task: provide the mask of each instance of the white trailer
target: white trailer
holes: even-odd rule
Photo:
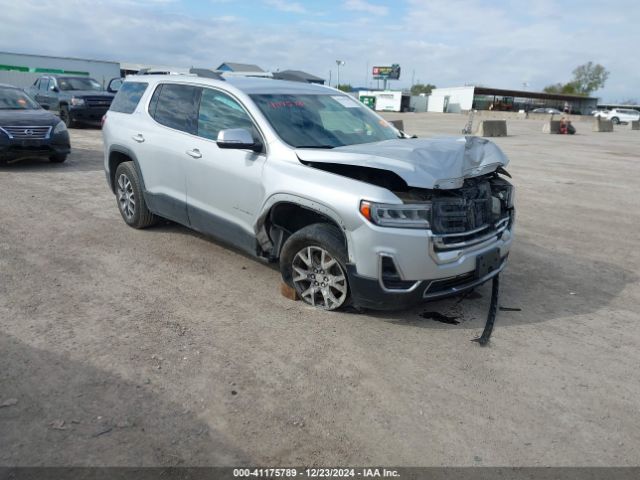
[[[404,95],[402,91],[395,91],[387,90],[385,91],[360,91],[358,96],[359,100],[368,105],[371,106],[369,102],[363,101],[363,97],[367,98],[375,98],[375,103],[373,108],[377,111],[400,112],[409,110],[410,95]]]

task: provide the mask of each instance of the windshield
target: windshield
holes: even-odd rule
[[[255,94],[251,97],[279,135],[283,141],[296,148],[330,148],[349,145],[375,142],[398,138],[398,132],[390,124],[378,117],[366,107],[350,96],[337,94],[306,95]]]
[[[57,80],[60,90],[66,91],[81,90],[90,90],[101,91],[102,87],[100,83],[95,80],[91,78],[75,77],[66,77],[64,78],[58,78]]]
[[[23,92],[20,90],[12,88],[0,88],[0,110],[23,110],[40,109],[39,105],[35,102]]]

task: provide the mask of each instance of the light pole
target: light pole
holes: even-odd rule
[[[340,77],[339,79],[340,66],[344,66],[345,65],[345,61],[340,60],[336,60],[337,70],[337,83],[336,88],[339,88],[340,82],[339,84]]]

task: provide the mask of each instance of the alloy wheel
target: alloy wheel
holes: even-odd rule
[[[131,220],[135,214],[136,199],[131,182],[125,174],[121,174],[118,179],[117,184],[117,194],[119,207],[124,216],[129,220]]]
[[[337,309],[344,304],[347,298],[348,290],[346,275],[340,264],[329,252],[318,246],[307,246],[298,252],[295,256],[292,263],[293,277],[293,283],[296,290],[303,300],[310,305],[329,310]]]

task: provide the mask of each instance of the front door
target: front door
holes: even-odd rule
[[[216,143],[218,132],[223,129],[244,128],[263,143],[259,132],[250,116],[238,100],[223,92],[210,88],[203,88],[198,117],[197,138],[193,138],[185,160],[188,213],[192,227],[225,240],[242,249],[255,253],[254,224],[264,197],[264,191],[262,183],[262,173],[266,157],[265,153],[257,153],[247,149],[220,149]]]

